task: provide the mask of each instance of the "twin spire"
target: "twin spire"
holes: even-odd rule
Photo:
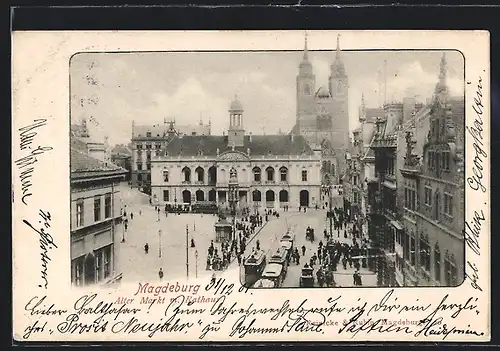
[[[303,56],[303,61],[308,61],[309,58],[308,53],[308,36],[306,31],[305,36],[305,38]],[[337,35],[336,54],[336,60],[339,61],[340,59],[340,34]]]

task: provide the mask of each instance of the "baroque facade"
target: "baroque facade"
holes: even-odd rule
[[[321,181],[321,151],[312,149],[303,137],[296,135],[254,135],[245,133],[243,121],[243,106],[236,97],[230,104],[229,114],[230,120],[227,135],[218,136],[182,135],[174,136],[161,152],[151,160],[152,166],[152,201],[156,204],[188,205],[197,202],[206,201],[215,202],[223,208],[229,206],[229,174],[235,175],[237,180],[237,208],[256,210],[263,208],[297,207],[302,206],[306,207],[319,205]]]
[[[329,68],[331,69],[327,87],[317,87],[312,65],[310,61],[306,36],[303,58],[299,66],[299,70],[296,80],[296,99],[297,103],[296,114],[296,123],[290,134],[302,135],[313,148],[321,147],[323,158],[322,170],[324,183],[339,183],[346,168],[345,157],[349,142],[348,79],[341,57],[339,38],[337,36],[337,45],[335,59]]]
[[[119,201],[119,192],[115,187],[126,176],[126,170],[112,164],[99,160],[84,152],[71,147],[71,225],[70,234],[71,276],[72,284],[79,286],[109,282],[116,278],[114,267],[115,257],[115,250],[114,246],[116,233],[116,224],[121,220]]]
[[[201,119],[198,125],[176,125],[175,121],[168,121],[164,120],[164,124],[152,125],[137,125],[132,121],[132,132],[131,145],[132,149],[131,166],[131,181],[133,187],[137,187],[146,193],[151,194],[151,160],[153,156],[158,156],[161,150],[164,150],[167,144],[176,136],[206,136],[211,134],[211,122],[205,125]]]

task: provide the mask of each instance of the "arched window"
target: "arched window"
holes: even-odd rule
[[[254,167],[252,171],[254,176],[254,181],[256,182],[260,182],[261,180],[261,169],[258,167]]]
[[[169,182],[169,171],[166,169],[164,169],[163,172],[163,176],[164,182]]]
[[[442,281],[441,280],[441,252],[438,244],[437,242],[434,248],[434,279],[438,282]]]
[[[281,190],[279,193],[279,202],[288,202],[288,191],[286,190]]]
[[[211,189],[208,194],[208,200],[211,201],[216,201],[216,191],[213,189]]]
[[[258,190],[254,190],[252,193],[252,201],[256,202],[260,202],[261,200],[261,192]]]
[[[266,202],[274,202],[275,200],[275,194],[273,190],[269,190],[267,191],[266,192]]]
[[[220,172],[221,178],[221,182],[224,183],[226,182],[226,171],[223,169],[221,169]]]
[[[196,194],[196,201],[204,201],[204,192],[201,190],[197,190],[195,194]]]
[[[274,181],[274,168],[269,166],[269,167],[266,168],[267,180],[270,181]]]
[[[288,181],[287,180],[288,169],[285,167],[281,167],[280,170],[280,181],[284,182]]]
[[[189,167],[184,167],[182,170],[182,171],[184,178],[184,182],[187,183],[191,182],[191,171]]]
[[[204,182],[204,169],[201,167],[197,167],[195,171],[197,179],[197,182]]]
[[[215,185],[217,181],[217,170],[215,166],[211,166],[208,171],[208,181],[210,185]]]

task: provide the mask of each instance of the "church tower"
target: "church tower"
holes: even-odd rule
[[[336,149],[347,149],[349,141],[349,124],[348,101],[348,77],[346,73],[344,65],[341,58],[341,53],[339,40],[341,39],[338,35],[335,59],[331,66],[331,70],[329,80],[329,90],[331,97],[333,100],[333,111],[331,111],[332,117],[332,147]]]
[[[303,58],[299,65],[299,71],[296,80],[296,97],[297,101],[296,116],[296,125],[298,129],[298,133],[306,137],[314,134],[316,130],[315,99],[314,97],[316,81],[311,62],[309,60],[309,56],[307,42],[307,34],[306,34],[303,54]]]
[[[229,110],[230,118],[230,123],[228,131],[228,146],[240,147],[244,147],[244,139],[245,131],[243,127],[243,107],[237,96],[235,96],[235,99],[231,102]]]

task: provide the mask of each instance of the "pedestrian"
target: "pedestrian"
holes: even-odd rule
[[[160,268],[158,273],[160,281],[161,279],[162,281],[164,274],[164,273],[162,269],[163,268]]]
[[[143,209],[139,210],[139,215],[142,216],[142,210]]]
[[[130,215],[132,221],[133,219],[133,213],[131,211]]]
[[[191,248],[195,248],[195,242],[193,238],[191,240]]]
[[[128,223],[126,222],[125,221],[124,228],[126,232],[128,228]]]
[[[258,252],[260,249],[260,242],[258,239],[256,242],[256,248]]]
[[[144,246],[145,253],[148,254],[149,250],[149,246],[147,242]]]
[[[302,256],[305,256],[306,248],[304,245],[301,247],[302,252]]]

